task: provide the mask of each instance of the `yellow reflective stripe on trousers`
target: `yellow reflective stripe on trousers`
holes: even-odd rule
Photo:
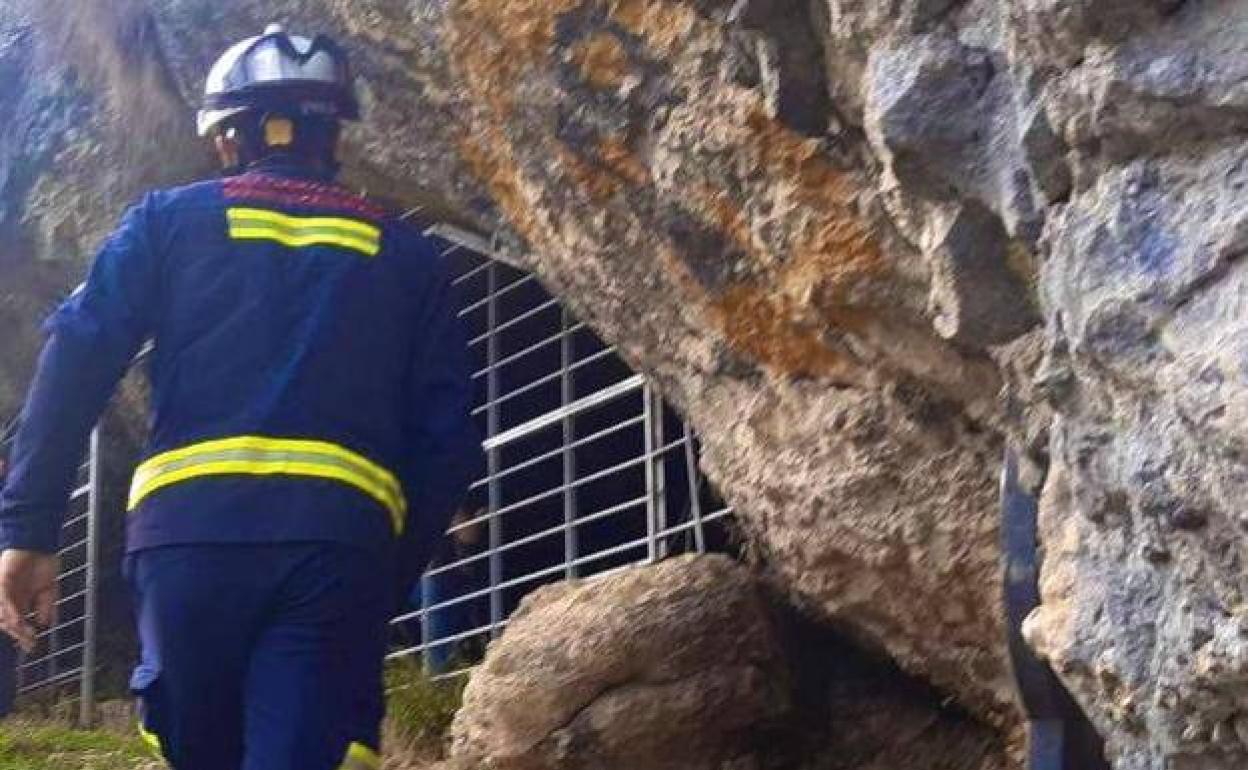
[[[167,486],[195,478],[224,475],[280,475],[303,476],[334,480],[353,486],[374,498],[390,513],[395,532],[401,534],[406,516],[407,505],[400,483],[389,471],[355,452],[330,442],[301,439],[281,439],[258,436],[240,436],[203,442],[156,455],[139,466],[133,478],[128,507],[132,511],[149,495]]]
[[[380,770],[381,764],[381,758],[375,751],[360,743],[352,743],[349,747],[345,759],[337,770]]]
[[[158,756],[163,758],[163,746],[159,737],[154,733],[150,731],[139,721],[137,728],[140,737],[146,746],[152,750]]]
[[[338,217],[301,217],[264,209],[232,207],[226,210],[230,238],[237,240],[270,240],[295,248],[314,245],[332,245],[360,252],[368,256],[375,256],[380,250],[380,229],[376,226],[362,221]]]

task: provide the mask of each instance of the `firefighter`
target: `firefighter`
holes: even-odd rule
[[[197,130],[213,141],[226,171],[225,177],[148,195],[130,210],[97,256],[85,285],[55,312],[23,416],[0,509],[0,626],[29,649],[55,607],[58,533],[74,472],[89,431],[142,343],[151,337],[151,436],[130,490],[125,572],[134,592],[142,651],[131,685],[139,697],[143,730],[176,770],[320,770],[376,768],[383,705],[382,668],[388,618],[423,566],[481,462],[481,444],[471,420],[469,360],[448,277],[431,243],[394,217],[335,183],[340,122],[359,118],[346,55],[331,39],[294,36],[275,25],[229,49],[211,69]]]

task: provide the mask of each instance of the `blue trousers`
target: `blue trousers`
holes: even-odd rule
[[[394,585],[386,560],[366,551],[333,544],[166,546],[129,555],[125,567],[135,596],[142,653],[130,685],[139,697],[144,733],[175,770],[372,770],[380,765],[377,758],[384,707],[382,671]]]

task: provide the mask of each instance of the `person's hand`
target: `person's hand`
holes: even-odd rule
[[[56,555],[33,551],[11,549],[0,552],[0,630],[14,639],[22,650],[28,653],[33,651],[38,630],[50,627],[56,620],[56,608],[59,597],[59,559]]]

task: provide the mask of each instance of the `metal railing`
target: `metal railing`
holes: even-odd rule
[[[86,460],[81,466],[62,528],[59,555],[61,559],[60,590],[56,622],[38,635],[36,648],[29,654],[20,656],[17,669],[17,692],[19,699],[43,696],[61,706],[76,706],[77,721],[86,726],[93,721],[96,696],[98,599],[100,531],[100,477],[99,430],[92,432]],[[12,436],[0,443],[0,458],[7,458]]]
[[[676,552],[709,550],[730,510],[715,497],[698,469],[696,441],[688,425],[663,403],[652,383],[629,369],[615,352],[545,290],[535,276],[493,257],[484,242],[465,240],[443,227],[429,231],[440,240],[462,303],[460,315],[468,329],[477,392],[474,413],[484,438],[487,472],[471,486],[468,503],[452,523],[442,552],[427,572],[411,609],[393,620],[399,640],[390,659],[423,656],[427,669],[444,676],[462,673],[489,639],[499,634],[522,597],[545,583],[600,574],[635,564],[652,562]]]

